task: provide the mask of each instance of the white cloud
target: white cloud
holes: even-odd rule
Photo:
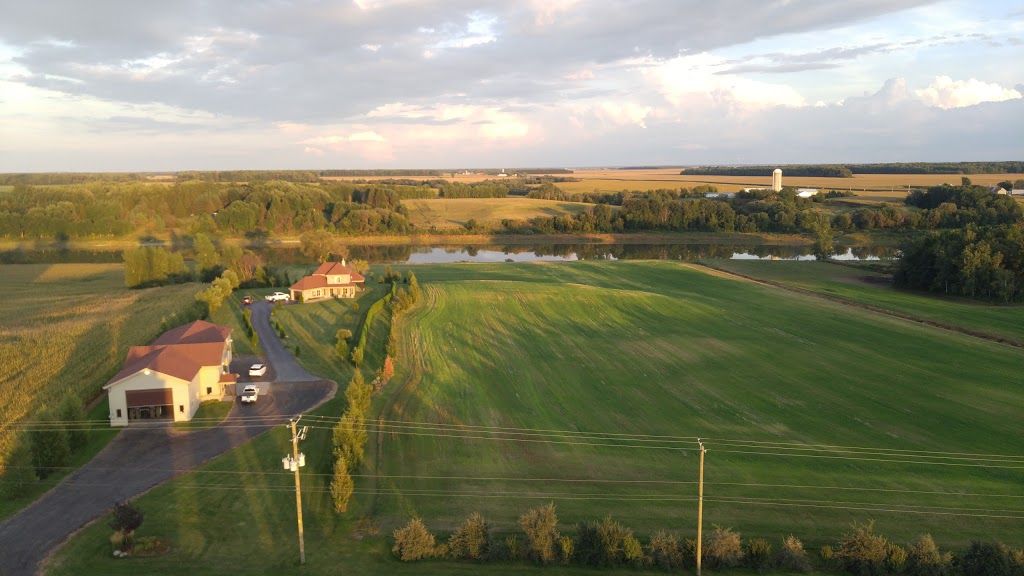
[[[381,44],[361,44],[361,48],[370,52],[377,52],[381,49]]]
[[[678,108],[700,102],[708,102],[715,105],[737,106],[746,109],[759,109],[777,106],[800,107],[807,105],[805,98],[789,85],[759,81],[732,75],[715,74],[727,63],[724,59],[705,53],[678,57],[665,61],[652,61],[648,63],[650,67],[646,74],[652,76],[666,99]]]
[[[954,80],[948,76],[937,76],[934,81],[925,88],[914,91],[916,96],[927,105],[945,109],[966,107],[986,102],[998,102],[1022,98],[1022,93],[1015,89],[1005,88],[995,83],[986,83],[973,78],[966,80]]]
[[[585,69],[580,71],[568,74],[564,78],[571,81],[580,81],[591,80],[595,78],[595,74],[589,69]]]
[[[314,147],[308,147],[308,146],[304,148],[304,152],[316,156],[321,157],[325,155],[325,153],[322,149]]]
[[[632,103],[604,102],[596,107],[595,114],[604,121],[619,125],[635,125],[646,129],[645,118],[652,112],[653,108],[649,106],[644,106]]]
[[[552,25],[563,14],[571,11],[579,2],[579,0],[531,0],[530,4],[535,16],[534,20],[535,24],[538,28],[544,28]]]

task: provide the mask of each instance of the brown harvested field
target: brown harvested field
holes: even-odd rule
[[[426,229],[433,227],[440,229],[462,227],[469,219],[474,219],[481,224],[495,223],[505,219],[527,219],[540,216],[560,216],[576,214],[592,206],[591,204],[532,199],[523,197],[501,198],[431,199],[412,199],[402,201],[409,211],[410,222],[419,228]]]

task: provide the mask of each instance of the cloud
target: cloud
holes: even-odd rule
[[[1005,88],[995,83],[988,83],[972,78],[965,80],[954,80],[948,76],[937,76],[932,83],[925,88],[914,91],[916,96],[927,105],[944,109],[965,107],[987,102],[997,102],[1022,98],[1022,93],[1016,89]]]
[[[698,104],[729,106],[741,109],[753,109],[777,106],[790,106],[797,107],[806,105],[805,98],[793,88],[785,84],[770,83],[734,76],[724,77],[715,73],[726,63],[723,59],[705,53],[692,56],[678,57],[655,66],[648,74],[654,76],[664,97],[676,107],[686,107]]]

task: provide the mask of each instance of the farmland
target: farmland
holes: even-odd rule
[[[403,202],[409,209],[411,223],[419,228],[426,229],[433,227],[440,229],[461,227],[472,218],[481,224],[495,224],[504,219],[527,219],[540,216],[550,217],[576,214],[590,208],[590,204],[509,197],[505,198],[425,199],[406,200]]]
[[[525,508],[553,500],[564,525],[612,514],[644,535],[664,526],[693,537],[697,464],[694,436],[704,436],[707,446],[705,525],[718,524],[774,540],[793,532],[814,548],[837,538],[853,520],[876,519],[878,529],[900,543],[928,531],[944,546],[963,547],[971,538],[1024,542],[1021,522],[999,515],[1017,515],[1021,496],[1018,471],[994,458],[978,462],[971,454],[1021,454],[1024,425],[1016,416],[1024,406],[1019,370],[1024,353],[1012,348],[732,278],[676,262],[583,262],[548,264],[432,265],[414,268],[425,290],[425,302],[398,320],[400,352],[396,377],[374,400],[374,410],[388,426],[383,436],[371,435],[370,461],[356,477],[356,494],[348,515],[334,516],[327,492],[331,419],[342,412],[337,398],[306,419],[313,427],[303,448],[310,460],[303,479],[308,571],[328,574],[341,562],[361,573],[470,573],[480,568],[467,563],[400,564],[387,554],[388,539],[362,535],[387,534],[411,515],[420,515],[433,530],[451,530],[469,511],[481,510],[499,531],[507,533]],[[150,573],[220,574],[228,565],[247,572],[294,565],[294,501],[274,455],[287,450],[287,432],[279,429],[138,499],[148,518],[143,532],[172,540],[172,554],[145,562]],[[110,560],[106,526],[101,523],[85,530],[60,551],[50,574],[127,573],[139,567]],[[328,303],[300,308],[318,333],[329,334],[337,320]],[[496,573],[533,572],[529,566],[500,564],[487,568]],[[787,442],[862,448],[795,450]],[[227,490],[200,490],[223,482],[225,472],[238,479]],[[965,453],[953,457],[900,450]]]
[[[190,284],[142,290],[124,289],[123,266],[116,264],[57,264],[53,265],[0,265],[0,282],[4,295],[0,302],[0,411],[0,454],[4,454],[10,438],[9,423],[25,418],[41,405],[72,394],[87,401],[98,395],[102,386],[121,366],[129,346],[148,343],[160,333],[162,323],[192,304],[198,285]],[[107,413],[104,405],[91,415],[100,419]],[[41,485],[41,490],[56,479],[55,474]]]
[[[803,262],[781,261],[712,260],[707,262],[714,267],[754,278],[776,282],[828,296],[877,307],[922,319],[958,327],[987,334],[994,338],[1004,338],[1024,343],[1024,306],[1010,306],[992,305],[964,298],[944,297],[894,289],[886,276],[869,271],[838,265]]]

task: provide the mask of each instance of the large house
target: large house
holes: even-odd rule
[[[225,385],[236,383],[236,375],[228,372],[232,357],[230,328],[199,320],[167,331],[148,346],[137,346],[130,348],[123,368],[104,388],[108,393],[111,426],[126,426],[132,421],[156,419],[186,421],[191,420],[202,400],[221,399],[225,394]]]
[[[310,275],[304,277],[290,287],[291,297],[293,301],[309,302],[315,300],[338,297],[345,298],[355,298],[357,291],[362,290],[365,279],[362,275],[346,267],[344,259],[340,262],[326,262],[322,264]]]

